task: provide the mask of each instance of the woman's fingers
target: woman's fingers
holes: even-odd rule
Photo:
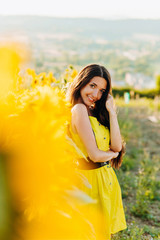
[[[120,152],[115,152],[115,158],[118,157],[119,153]]]
[[[109,112],[113,110],[115,111],[115,106],[113,96],[109,94],[106,101],[106,108]]]

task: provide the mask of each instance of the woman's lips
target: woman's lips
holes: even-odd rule
[[[94,99],[89,96],[88,95],[89,100],[93,103],[94,101]]]

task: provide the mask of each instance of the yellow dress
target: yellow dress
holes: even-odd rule
[[[90,215],[90,219],[95,228],[97,232],[97,240],[103,239],[106,240],[110,240],[112,236],[110,235],[127,228],[126,224],[121,195],[121,190],[115,173],[113,169],[110,164],[99,168],[88,170],[82,170],[76,169],[86,177],[91,186],[90,188],[84,184],[82,184],[78,187],[96,201],[94,203],[87,206],[88,215]],[[109,144],[110,136],[108,128],[100,124],[96,118],[92,116],[89,116],[90,121],[95,137],[97,145],[100,150],[107,151],[109,148]],[[70,130],[71,136],[74,142],[86,157],[88,156],[85,147],[80,139],[78,135],[73,132],[70,124]],[[81,157],[80,152],[78,157]]]

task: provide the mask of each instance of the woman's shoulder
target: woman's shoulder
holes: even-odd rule
[[[77,126],[81,126],[87,123],[85,122],[88,122],[89,118],[87,108],[83,103],[78,103],[72,107],[71,111],[72,115],[71,118],[71,122],[72,128],[74,133],[77,133]]]
[[[87,114],[88,116],[87,107],[82,103],[78,103],[74,105],[71,110],[72,115],[76,115],[74,114],[78,115],[76,114],[80,115],[83,114],[81,115]]]

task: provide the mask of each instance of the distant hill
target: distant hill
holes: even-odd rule
[[[98,38],[96,37],[104,38],[108,40],[120,40],[130,38],[136,34],[156,35],[160,36],[160,20],[140,20],[136,19],[116,20],[110,20],[82,18],[57,18],[51,17],[29,16],[0,16],[0,32],[3,33],[7,31],[20,31],[22,30],[27,32],[38,33],[44,32],[49,33],[65,33],[76,34],[77,36],[81,36],[89,38]]]
[[[72,65],[78,69],[90,63],[96,63],[104,65],[110,70],[113,81],[121,83],[124,85],[130,83],[129,76],[132,76],[138,84],[138,88],[154,86],[155,82],[155,76],[160,73],[160,20],[142,20],[136,19],[114,20],[108,20],[88,18],[62,18],[31,16],[0,16],[0,41],[10,40],[24,42],[31,51],[32,52],[31,67],[35,68],[37,72],[44,71],[52,71],[57,75],[62,73],[68,65]],[[137,79],[137,76],[144,76],[139,79]]]

